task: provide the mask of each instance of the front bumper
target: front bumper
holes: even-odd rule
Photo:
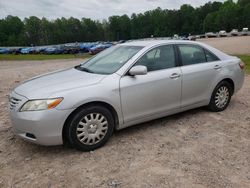
[[[11,109],[10,114],[12,124],[15,134],[26,140],[37,144],[44,145],[59,145],[63,144],[62,134],[63,126],[67,118],[74,109],[65,110],[61,110],[53,109],[49,110],[35,111],[21,112],[19,111],[20,107],[27,101],[21,96],[15,93],[11,93],[16,97],[14,98],[19,98],[22,104],[17,104],[20,106]]]

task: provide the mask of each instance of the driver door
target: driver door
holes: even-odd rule
[[[176,62],[176,55],[175,50],[173,45],[163,45],[165,46],[160,46],[153,49],[144,54],[134,65],[143,65],[147,67],[148,71],[146,75],[141,75],[131,76],[128,74],[122,77],[120,81],[120,91],[122,108],[124,120],[124,123],[143,120],[148,119],[146,120],[152,119],[163,116],[174,110],[180,109],[181,95],[181,71]]]

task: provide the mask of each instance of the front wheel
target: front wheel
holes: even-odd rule
[[[231,85],[227,82],[226,81],[222,81],[217,85],[212,94],[210,101],[209,106],[208,106],[211,111],[217,112],[225,110],[229,104],[231,99],[232,93],[232,89]]]
[[[107,109],[101,106],[91,106],[80,109],[75,115],[74,115],[68,127],[68,138],[71,145],[77,149],[83,151],[89,151],[94,150],[104,145],[112,134],[114,129],[114,119],[110,111]]]

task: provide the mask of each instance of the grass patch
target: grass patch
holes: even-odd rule
[[[250,55],[237,55],[237,57],[238,57],[246,64],[246,68],[245,68],[247,73],[250,74]]]
[[[49,55],[41,54],[30,54],[24,55],[4,54],[0,54],[0,61],[7,60],[48,60],[65,59],[84,58],[82,59],[91,57],[91,55],[87,54],[53,54]]]

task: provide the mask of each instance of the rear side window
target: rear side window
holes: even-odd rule
[[[184,44],[182,45],[178,45],[182,62],[183,65],[190,65],[195,64],[202,63],[206,62],[206,57],[203,48],[200,47],[195,45],[188,45]]]
[[[218,60],[220,59],[214,55],[214,54],[209,51],[205,49],[204,49],[206,57],[207,62],[219,61]]]

